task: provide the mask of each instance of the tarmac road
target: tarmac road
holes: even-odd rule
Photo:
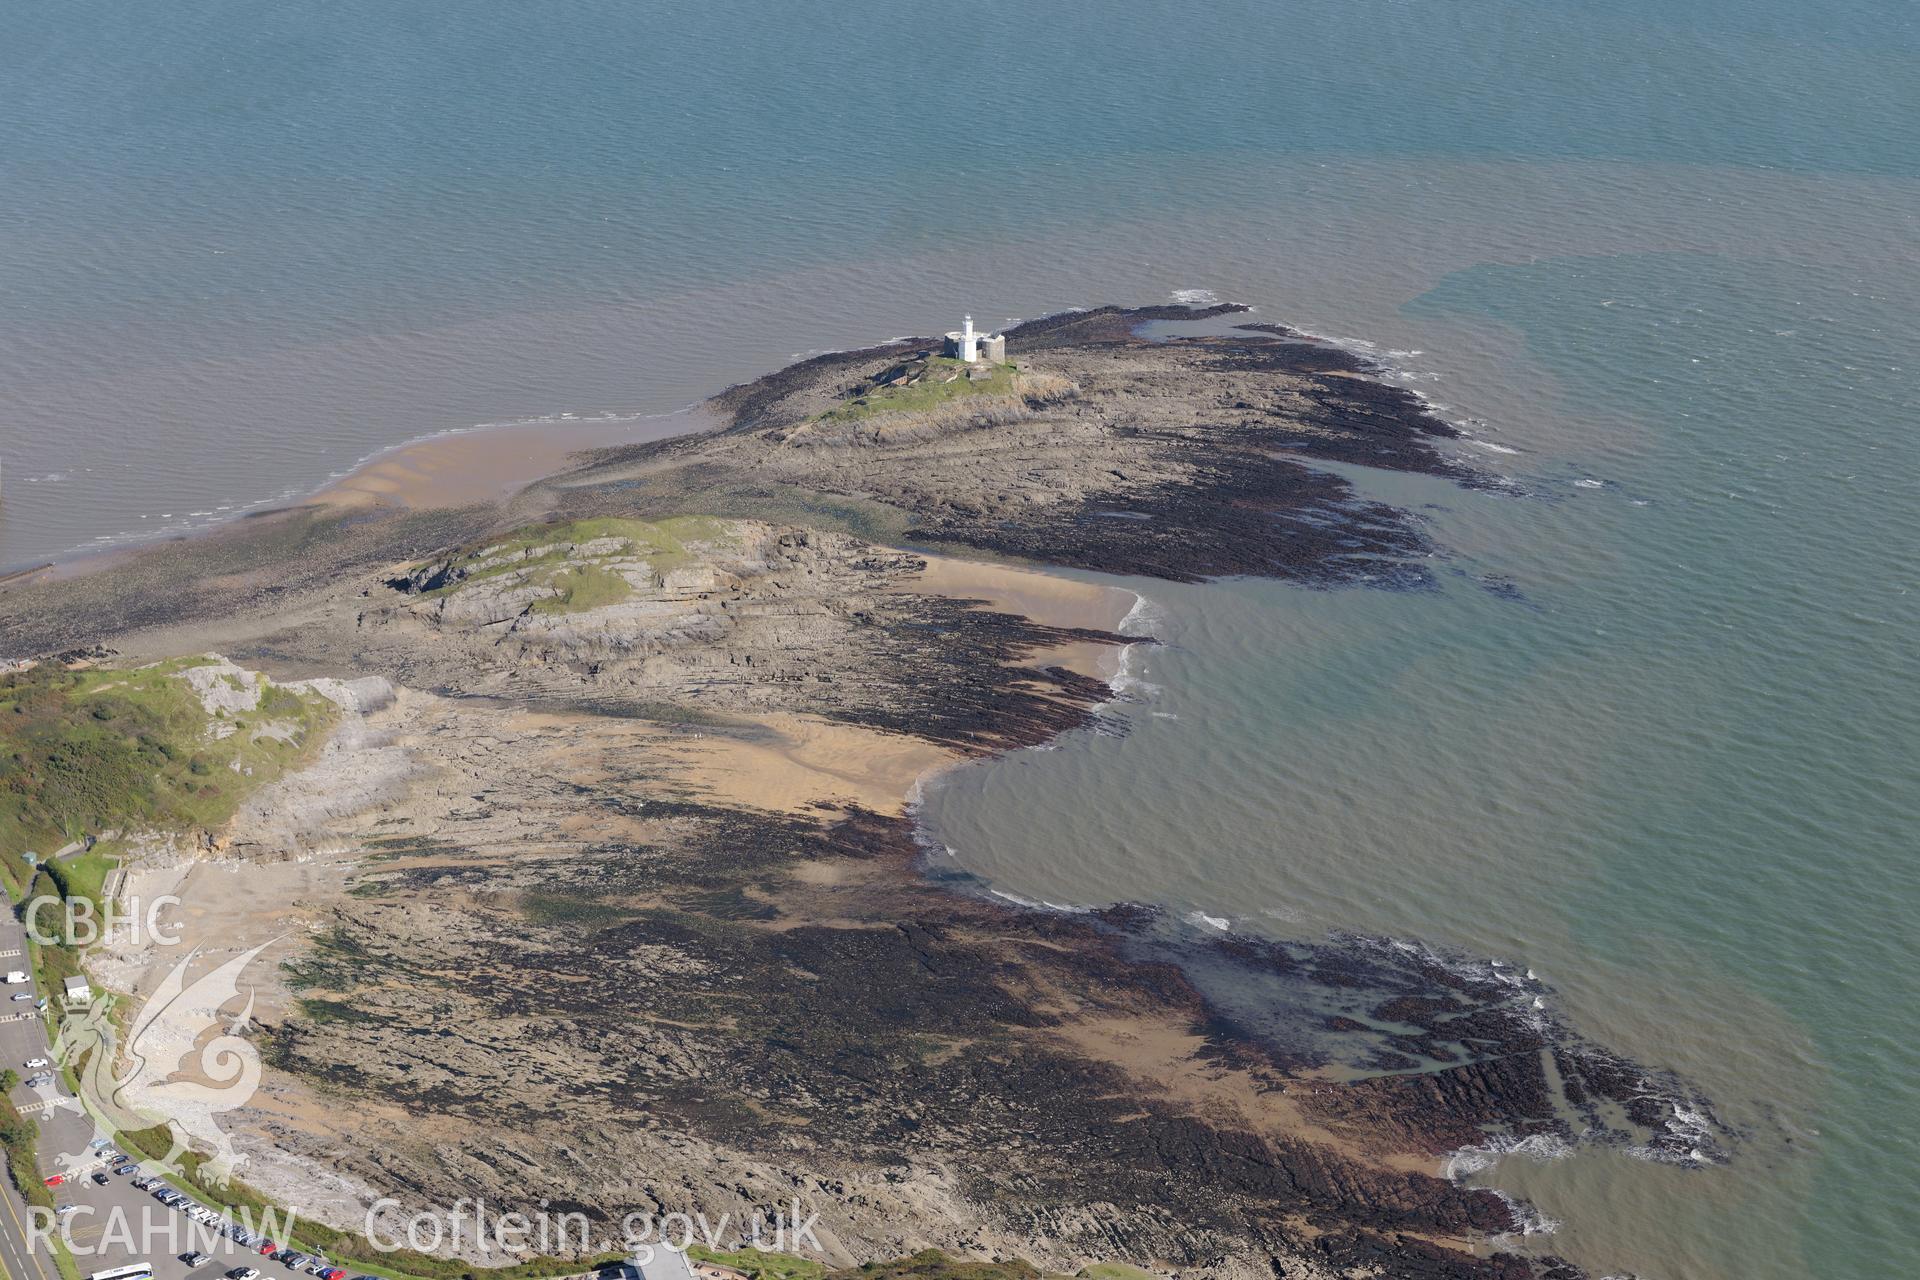
[[[97,1136],[95,1126],[57,1074],[52,1084],[31,1089],[23,1083],[13,1091],[12,1102],[40,1126],[38,1153],[42,1177],[65,1172],[68,1180],[54,1191],[58,1204],[78,1206],[65,1232],[82,1276],[132,1263],[148,1263],[157,1280],[217,1280],[229,1269],[245,1265],[259,1268],[265,1280],[286,1280],[296,1274],[289,1268],[203,1228],[130,1184],[137,1174],[110,1175],[106,1185],[95,1185],[90,1172],[105,1165],[104,1157],[89,1148]],[[45,1240],[32,1238],[30,1210],[9,1181],[0,1177],[0,1261],[11,1280],[59,1280],[59,1270]],[[52,1058],[45,1021],[36,1011],[35,1000],[12,1000],[14,994],[33,991],[31,984],[0,985],[0,1068],[13,1068],[23,1080],[36,1073],[24,1065],[31,1059]],[[25,928],[9,911],[0,911],[0,973],[27,968]],[[178,1255],[196,1248],[212,1254],[214,1261],[190,1268]]]

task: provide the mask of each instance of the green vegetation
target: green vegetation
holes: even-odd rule
[[[193,657],[128,671],[97,669],[70,671],[50,664],[0,676],[0,860],[16,893],[33,877],[21,854],[33,850],[46,862],[57,849],[88,834],[110,829],[214,827],[230,816],[243,797],[302,758],[334,711],[322,697],[268,685],[257,710],[237,715],[208,712],[180,672],[208,661]],[[98,850],[67,870],[74,891],[96,901],[110,866],[108,851]]]
[[[889,384],[877,385],[819,416],[825,422],[849,422],[883,413],[925,411],[957,399],[979,395],[1008,396],[1014,393],[1016,368],[1011,362],[991,366],[971,365],[950,357],[930,357],[925,360],[918,380],[908,386],[906,377]],[[987,375],[977,379],[969,376],[967,370],[988,369]]]
[[[590,563],[570,567],[555,573],[549,581],[559,594],[534,602],[531,607],[535,612],[564,613],[583,611],[621,602],[632,594],[632,587],[626,579],[614,571]]]
[[[827,1268],[818,1261],[790,1254],[746,1248],[729,1252],[717,1251],[694,1243],[688,1250],[688,1255],[695,1260],[709,1261],[747,1273],[754,1280],[818,1280],[826,1274]]]
[[[609,1254],[588,1260],[542,1257],[499,1268],[480,1267],[463,1259],[433,1256],[405,1249],[384,1252],[360,1234],[294,1215],[239,1179],[216,1183],[203,1170],[203,1158],[190,1150],[179,1156],[180,1174],[164,1173],[169,1184],[239,1221],[286,1223],[286,1237],[277,1243],[324,1255],[357,1271],[400,1280],[534,1280],[572,1274],[620,1261],[623,1255]],[[120,1132],[121,1145],[160,1161],[172,1150],[171,1130],[164,1124],[144,1130]]]
[[[864,1264],[860,1267],[828,1273],[828,1280],[1039,1280],[1041,1273],[1025,1260],[1013,1259],[1003,1262],[986,1262],[950,1258],[936,1249],[927,1249],[905,1258]]]
[[[52,1248],[57,1269],[62,1280],[81,1280],[82,1274],[72,1255],[71,1250],[59,1232],[54,1232],[51,1237]]]
[[[8,1095],[0,1093],[0,1149],[4,1150],[9,1178],[28,1204],[51,1209],[54,1205],[54,1198],[38,1169],[37,1156],[38,1125],[19,1113]]]
[[[102,919],[106,902],[105,884],[120,862],[117,842],[101,842],[92,849],[51,864],[48,869],[58,881],[66,898],[88,900],[93,905],[95,919]]]
[[[423,593],[430,598],[454,594],[470,584],[513,573],[533,585],[554,587],[558,594],[533,606],[543,612],[572,612],[619,602],[632,592],[627,581],[600,561],[612,559],[643,559],[662,577],[694,558],[688,544],[728,544],[731,540],[727,522],[710,516],[674,516],[656,520],[603,517],[527,527],[473,546],[457,556],[453,564],[465,570],[465,576]],[[618,549],[584,557],[574,548],[604,539],[619,539]],[[415,567],[416,574],[432,567],[424,563]]]

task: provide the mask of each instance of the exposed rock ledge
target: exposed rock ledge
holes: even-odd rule
[[[928,876],[893,797],[924,767],[1083,725],[1106,690],[1058,653],[1119,641],[1102,627],[1039,622],[970,594],[926,592],[927,546],[1174,578],[1256,572],[1317,584],[1418,584],[1434,550],[1410,515],[1358,500],[1322,459],[1456,475],[1440,449],[1451,429],[1341,352],[1275,331],[1151,343],[1135,327],[1191,312],[1107,310],[1020,326],[1008,346],[1026,381],[892,421],[836,411],[922,347],[914,342],[814,359],[723,395],[723,431],[608,453],[526,492],[513,509],[350,523],[291,518],[72,585],[62,611],[0,619],[10,649],[115,639],[127,650],[208,642],[279,675],[388,678],[401,689],[364,746],[404,753],[403,790],[310,817],[355,852],[300,869],[301,898],[259,928],[309,925],[291,988],[267,999],[275,1072],[243,1142],[272,1188],[378,1189],[415,1204],[482,1195],[503,1207],[551,1198],[604,1217],[642,1206],[750,1218],[797,1190],[822,1208],[838,1255],[865,1258],[926,1246],[1028,1256],[1055,1268],[1116,1257],[1201,1276],[1571,1276],[1555,1260],[1490,1251],[1488,1241],[1521,1225],[1509,1204],[1436,1175],[1447,1152],[1496,1137],[1667,1143],[1682,1086],[1587,1046],[1533,1011],[1534,989],[1420,951],[1357,940],[1304,948],[1185,936],[1147,910],[1080,916],[1021,911]],[[235,849],[295,838],[257,807],[232,832]]]

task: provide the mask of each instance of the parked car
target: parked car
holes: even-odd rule
[[[80,1207],[77,1203],[69,1203],[61,1205],[55,1210],[56,1216],[65,1216],[79,1211]]]
[[[329,1266],[320,1273],[321,1280],[347,1280],[347,1273],[344,1268]]]
[[[302,1270],[311,1260],[309,1256],[291,1249],[287,1249],[276,1255],[277,1259],[288,1267],[296,1271]]]
[[[43,1057],[39,1057],[27,1061],[24,1065],[27,1069],[33,1069],[44,1068],[50,1066],[50,1061]]]
[[[263,1256],[276,1257],[281,1247],[269,1239],[263,1239],[258,1246],[257,1252]]]
[[[15,1001],[29,1001],[35,998],[31,992],[16,993],[11,997]]]
[[[128,1161],[115,1167],[113,1172],[117,1175],[125,1175],[130,1174],[139,1166],[134,1162]]]
[[[226,1280],[259,1280],[261,1273],[255,1268],[247,1266],[241,1266],[231,1269],[225,1273]]]
[[[111,1180],[110,1176],[104,1171],[95,1171],[91,1176],[93,1182],[99,1185],[108,1185]]]
[[[210,1255],[196,1250],[180,1255],[180,1260],[190,1267],[198,1267],[212,1260]]]

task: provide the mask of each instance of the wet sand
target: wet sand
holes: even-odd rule
[[[930,555],[926,569],[907,589],[918,593],[983,601],[982,608],[1023,615],[1048,626],[1115,631],[1139,598],[1133,592],[1009,565]],[[1035,652],[1032,659],[1036,666],[1058,665],[1082,675],[1109,681],[1119,672],[1121,648],[1111,644],[1071,643]]]
[[[313,500],[329,506],[390,508],[412,510],[503,502],[525,486],[570,470],[582,454],[601,449],[647,442],[709,429],[716,422],[702,406],[694,406],[671,414],[587,419],[558,418],[443,434],[408,443],[380,454],[316,493]]]

